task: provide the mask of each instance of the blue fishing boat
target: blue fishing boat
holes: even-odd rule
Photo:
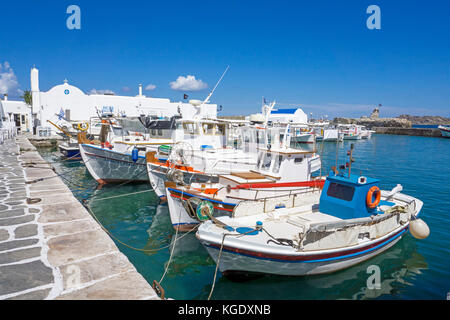
[[[253,205],[249,207],[248,200],[244,205],[238,204],[233,208],[232,216],[212,217],[200,225],[196,235],[208,252],[218,265],[220,271],[226,275],[237,273],[260,273],[284,275],[304,275],[328,273],[349,267],[371,258],[387,250],[400,240],[409,229],[413,236],[420,239],[426,238],[429,234],[429,228],[418,216],[423,205],[422,200],[400,193],[402,186],[398,185],[389,191],[380,189],[378,179],[351,174],[350,165],[347,174],[346,166],[341,166],[340,171],[335,168],[329,173],[318,201],[313,198],[306,199],[295,206],[294,196],[280,197],[275,207]]]
[[[58,148],[61,154],[64,158],[77,159],[81,159],[80,151],[79,149],[78,142],[69,140],[62,143],[58,145]]]

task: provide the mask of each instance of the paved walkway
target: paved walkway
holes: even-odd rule
[[[0,299],[158,299],[156,293],[125,256],[118,249],[115,244],[100,227],[87,211],[75,198],[67,186],[54,173],[27,139],[23,135],[13,140],[7,140],[0,147]],[[24,182],[52,176],[52,178],[28,184]]]

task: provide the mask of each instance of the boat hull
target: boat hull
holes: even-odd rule
[[[361,135],[344,135],[343,139],[346,140],[360,140],[362,139]]]
[[[191,194],[182,192],[176,189],[168,188],[166,189],[167,195],[167,201],[169,209],[171,221],[174,228],[184,232],[189,231],[198,226],[200,222],[197,218],[190,216],[186,208],[183,204],[184,201],[187,207],[188,205],[185,201],[188,199],[195,198]],[[230,203],[226,203],[209,198],[197,197],[201,200],[205,200],[210,201],[212,204],[213,202],[214,210],[213,216],[224,215],[230,215],[233,211],[235,204]],[[191,203],[194,210],[196,209],[195,205]]]
[[[130,154],[122,153],[92,145],[82,144],[80,147],[80,152],[86,167],[93,178],[99,183],[104,184],[111,183],[134,182],[147,182],[148,180],[145,157],[139,156],[136,162],[133,161]]]
[[[76,159],[80,159],[81,157],[79,147],[72,147],[62,144],[58,146],[60,153],[66,158]]]
[[[440,126],[439,128],[441,132],[442,137],[450,138],[450,127],[444,127]]]
[[[291,142],[301,144],[313,144],[314,142],[314,135],[312,134],[302,134],[304,135],[293,136],[289,139],[291,139]]]
[[[155,164],[148,162],[147,167],[148,175],[150,183],[157,196],[161,198],[166,196],[166,190],[165,183],[167,179],[168,166]],[[198,172],[189,172],[185,170],[181,169],[180,170],[183,174],[183,180],[187,185],[194,182],[199,183],[213,183],[218,181],[218,175],[209,175]]]
[[[244,272],[296,276],[319,274],[329,273],[350,267],[369,259],[385,251],[394,245],[399,241],[406,231],[408,227],[405,227],[382,240],[374,242],[360,248],[343,250],[339,253],[329,254],[324,254],[316,253],[306,254],[302,253],[297,256],[280,256],[272,255],[260,252],[256,252],[224,247],[220,255],[219,270],[223,273],[246,273]],[[216,263],[219,259],[220,245],[216,244],[211,244],[201,239],[200,240]]]

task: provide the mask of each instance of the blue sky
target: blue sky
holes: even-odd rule
[[[86,92],[93,90],[110,90],[119,95],[136,95],[139,83],[156,86],[153,90],[143,92],[149,96],[170,98],[178,102],[186,92],[190,98],[204,99],[229,64],[230,68],[210,101],[224,106],[221,115],[248,114],[260,111],[262,97],[280,102],[279,107],[290,107],[294,103],[315,116],[359,116],[370,113],[374,106],[382,103],[381,116],[396,116],[403,113],[418,115],[450,115],[450,44],[449,1],[350,1],[177,1],[40,1],[9,1],[2,4],[2,17],[0,21],[0,73],[13,72],[17,83],[9,93],[10,97],[17,96],[17,90],[29,89],[29,70],[34,64],[40,71],[40,89],[45,91],[66,79]],[[173,90],[169,83],[189,75],[207,84],[206,88],[196,91]],[[81,10],[81,30],[69,30],[66,26],[67,6],[77,4]],[[366,26],[367,6],[377,4],[381,10],[381,30],[369,30]]]

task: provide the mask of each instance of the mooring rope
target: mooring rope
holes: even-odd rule
[[[165,276],[171,262],[172,257],[173,253],[175,250],[176,243],[178,239],[177,240],[178,232],[179,228],[177,226],[176,230],[174,243],[172,249],[170,253],[169,260],[167,264],[164,272],[159,282],[160,283],[162,282]],[[181,210],[180,208],[179,213],[178,222],[180,222],[181,216]],[[183,192],[182,195],[183,197]]]
[[[125,194],[113,196],[97,198],[95,196],[91,198],[91,200],[100,201],[110,199],[122,197],[131,195],[144,193],[154,191],[150,189],[147,190],[139,191]]]
[[[234,234],[230,233],[224,233],[222,239],[221,245],[218,256],[218,259],[216,263],[215,273],[214,274],[212,286],[208,297],[207,300],[210,300],[214,290],[216,281],[217,274],[220,263],[222,253],[224,244],[225,237],[228,236],[243,236],[250,233],[257,231],[259,230],[255,228],[243,233]]]
[[[180,238],[178,238],[178,232],[179,228],[177,226],[174,241],[172,249],[170,253],[169,260],[167,264],[164,272],[159,282],[160,283],[163,281],[165,276],[167,272],[172,259],[173,253],[175,250],[175,248],[177,241],[183,237],[184,237],[184,235]],[[197,225],[187,232],[187,234],[198,228],[200,224]],[[181,217],[181,214],[182,212],[180,208],[179,213],[178,221],[180,221]],[[182,195],[183,197],[183,192]]]
[[[208,301],[210,300],[215,287],[216,277],[217,277],[217,273],[219,266],[222,252],[225,238],[228,234],[223,234],[222,241],[220,249],[218,256],[218,261],[217,259],[216,266],[213,281],[211,289],[209,295],[207,299]]]
[[[103,230],[115,240],[121,244],[133,250],[143,252],[156,252],[161,250],[170,247],[171,244],[155,249],[149,249],[137,248],[126,243],[121,240],[115,236],[105,227],[103,225],[96,216],[93,212],[92,209],[89,204],[85,203],[84,204],[88,211],[93,217]],[[184,234],[177,239],[181,239],[187,235],[195,229],[195,228]]]

